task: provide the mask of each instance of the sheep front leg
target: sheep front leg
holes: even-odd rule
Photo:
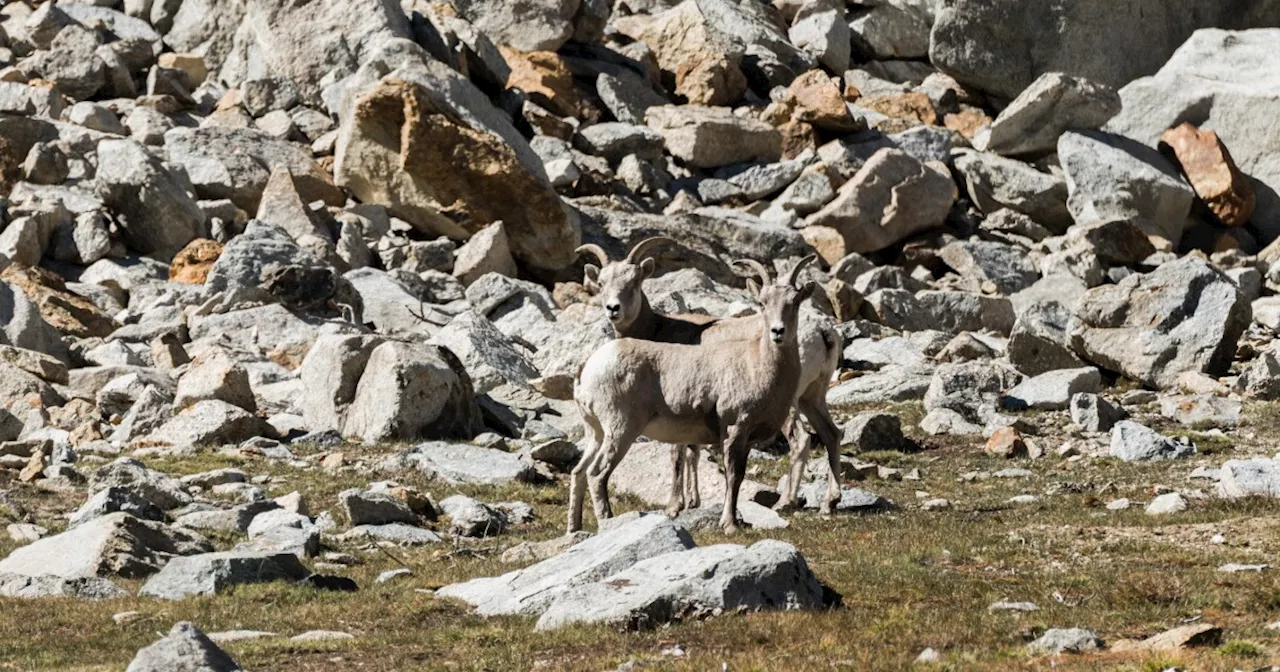
[[[684,472],[685,468],[685,447],[678,444],[671,444],[672,480],[668,503],[666,510],[667,515],[674,518],[685,508],[686,501],[684,496],[685,490]]]
[[[786,423],[783,429],[789,445],[790,465],[790,471],[787,486],[775,508],[781,511],[792,511],[799,508],[799,489],[803,480],[808,456],[808,436],[799,419],[794,407],[789,413]]]
[[[639,434],[636,430],[627,428],[617,432],[606,431],[603,442],[603,448],[596,456],[589,468],[590,484],[597,522],[613,517],[608,495],[608,480]]]
[[[601,449],[602,439],[600,428],[588,421],[584,420],[586,448],[571,473],[570,480],[569,506],[567,532],[571,534],[582,529],[582,522],[584,502],[587,487],[587,471]]]
[[[689,509],[695,509],[700,507],[700,492],[698,478],[698,467],[700,456],[700,450],[698,444],[685,446],[687,453],[685,460],[685,500]]]
[[[735,426],[729,428],[728,436],[723,443],[726,488],[724,506],[720,523],[726,534],[735,534],[739,530],[737,511],[737,506],[739,491],[745,475],[747,452],[746,434]]]

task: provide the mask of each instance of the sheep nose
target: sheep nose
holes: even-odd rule
[[[605,307],[610,317],[616,317],[620,314],[621,308],[620,304],[616,303],[608,303]]]
[[[775,326],[770,329],[773,342],[780,342],[784,339],[786,332],[785,327]]]

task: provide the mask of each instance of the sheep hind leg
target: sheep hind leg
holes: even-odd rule
[[[725,482],[726,488],[724,506],[720,522],[725,534],[735,534],[739,529],[739,521],[737,507],[739,491],[745,475],[748,447],[745,434],[736,427],[730,427],[723,445],[725,468]]]
[[[799,509],[799,490],[803,480],[809,452],[809,437],[807,432],[800,421],[799,416],[793,408],[789,414],[787,421],[783,429],[789,445],[790,463],[790,470],[787,486],[775,508],[780,511],[793,511]]]
[[[683,447],[687,452],[685,459],[685,477],[684,481],[685,499],[688,509],[695,509],[701,506],[698,476],[698,467],[700,455],[700,448],[697,444]]]
[[[585,436],[586,447],[579,461],[572,471],[570,477],[569,509],[568,516],[567,533],[571,534],[582,529],[582,523],[584,503],[587,486],[588,469],[602,448],[602,432],[599,426],[589,421],[584,420]]]
[[[825,515],[831,514],[842,496],[840,487],[841,475],[840,453],[841,433],[831,418],[824,399],[814,400],[803,398],[798,401],[798,407],[812,426],[826,450],[829,467],[828,487],[824,500],[820,505],[821,513]]]
[[[667,515],[673,518],[686,508],[685,492],[686,482],[684,475],[686,464],[685,447],[678,444],[670,444],[671,454],[672,480],[668,503],[666,510]]]

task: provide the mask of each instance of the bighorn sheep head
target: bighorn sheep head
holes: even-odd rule
[[[733,261],[734,266],[744,267],[754,273],[756,278],[747,278],[747,285],[756,295],[761,305],[761,314],[769,330],[769,336],[774,343],[780,345],[796,339],[795,327],[800,306],[815,290],[816,284],[812,282],[805,283],[802,287],[795,286],[801,270],[810,263],[816,261],[816,255],[809,255],[794,266],[789,273],[778,277],[776,282],[771,281],[768,269],[761,263],[755,260],[747,259]]]
[[[601,265],[587,264],[584,269],[584,287],[592,294],[598,296],[606,315],[616,328],[622,329],[631,324],[639,315],[644,298],[642,287],[643,280],[651,276],[656,264],[652,257],[642,258],[645,253],[655,247],[666,244],[674,244],[673,240],[663,237],[653,237],[641,241],[634,246],[625,259],[615,262],[610,260],[604,250],[597,245],[589,244],[580,246],[575,252],[592,254]]]

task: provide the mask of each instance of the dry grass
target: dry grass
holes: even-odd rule
[[[823,613],[729,615],[635,634],[596,626],[534,634],[530,618],[477,618],[459,604],[435,598],[429,589],[461,579],[507,571],[496,556],[520,540],[551,538],[561,531],[565,486],[460,489],[487,500],[523,499],[535,505],[540,521],[502,537],[462,544],[475,553],[458,553],[452,546],[391,551],[415,570],[410,579],[375,586],[373,577],[400,564],[382,552],[359,552],[365,563],[348,572],[363,588],[356,594],[326,593],[277,584],[246,587],[227,595],[170,603],[134,598],[95,603],[66,600],[0,600],[0,669],[118,670],[176,620],[191,620],[207,631],[255,628],[282,636],[225,646],[243,665],[252,670],[529,670],[608,670],[630,660],[649,661],[653,670],[755,670],[905,669],[925,646],[941,652],[943,661],[932,669],[1159,670],[1174,664],[1196,670],[1254,669],[1280,658],[1280,636],[1265,627],[1280,618],[1280,573],[1217,573],[1222,563],[1271,563],[1280,549],[1280,502],[1193,499],[1189,512],[1166,518],[1147,517],[1141,509],[1159,483],[1187,492],[1209,486],[1185,478],[1198,465],[1216,465],[1229,453],[1261,452],[1280,416],[1271,406],[1250,407],[1248,428],[1256,438],[1223,446],[1219,455],[1172,464],[1128,465],[1109,460],[1013,462],[982,457],[980,440],[922,440],[922,451],[864,456],[905,471],[919,467],[924,480],[862,484],[898,503],[896,511],[875,515],[797,516],[787,531],[742,534],[732,540],[741,544],[769,536],[794,543],[804,552],[817,576],[844,595],[843,607]],[[1166,654],[1102,654],[1037,659],[1025,653],[1025,644],[1047,628],[1082,626],[1108,640],[1145,637],[1195,617],[1224,627],[1226,646]],[[353,471],[331,473],[255,463],[246,470],[276,476],[272,494],[302,490],[316,511],[335,508],[337,491],[380,478]],[[12,492],[34,510],[43,525],[58,527],[51,512],[68,508],[67,497],[15,484]],[[153,465],[171,473],[192,473],[236,462],[205,455]],[[345,630],[358,636],[349,642],[296,644],[286,638],[310,629]],[[960,475],[1012,467],[1030,468],[1034,478],[961,480]],[[1030,614],[987,613],[988,604],[1004,599],[1035,602],[1041,610]],[[924,495],[951,499],[951,510],[924,513],[916,504]],[[441,498],[453,490],[410,474],[400,478]],[[1024,492],[1042,497],[1036,505],[1010,508],[1004,501]],[[1101,505],[1120,496],[1136,502],[1129,511],[1110,512]],[[116,626],[110,615],[131,609],[143,613],[140,620]],[[349,452],[350,456],[372,462],[392,448]],[[756,465],[761,477],[781,472],[786,460]],[[699,544],[725,541],[720,534],[695,534]],[[677,644],[687,655],[677,658],[661,653]],[[1214,533],[1226,536],[1226,544],[1211,544]]]

